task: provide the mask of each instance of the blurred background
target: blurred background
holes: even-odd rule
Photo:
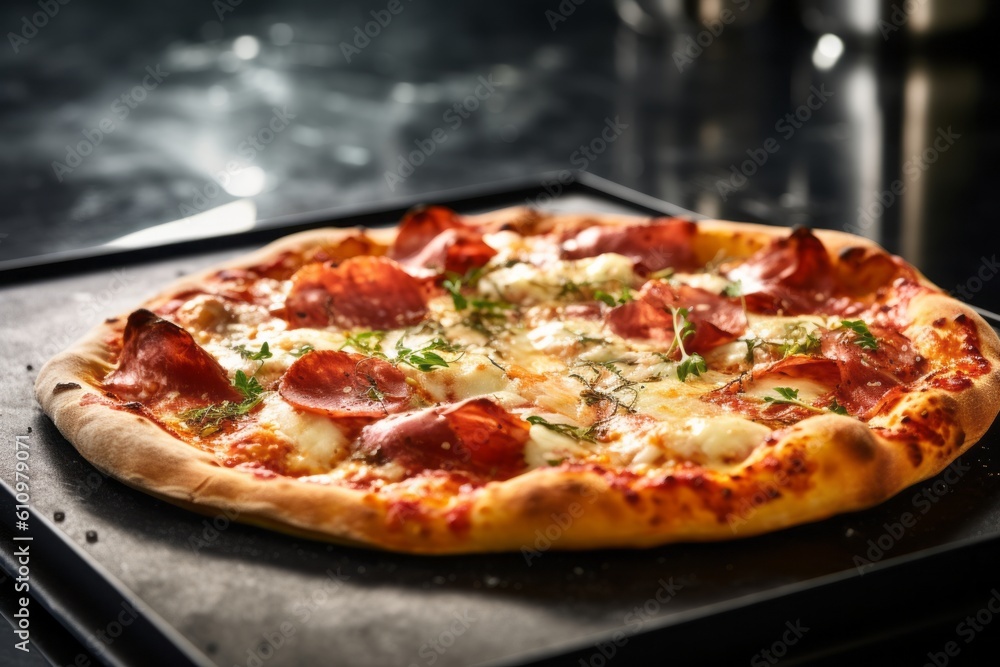
[[[566,169],[583,169],[712,217],[844,229],[873,238],[916,264],[940,285],[973,304],[1000,311],[997,223],[993,195],[1000,172],[1000,125],[997,121],[996,4],[981,0],[515,0],[493,3],[380,0],[350,2],[235,0],[174,0],[168,3],[80,0],[8,0],[0,11],[0,137],[0,261],[109,243],[137,245],[165,237],[140,230],[199,215],[167,229],[170,235],[232,231],[287,214],[358,204],[378,205],[400,197]]]

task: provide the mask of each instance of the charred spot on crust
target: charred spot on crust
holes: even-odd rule
[[[918,443],[914,442],[908,442],[906,445],[907,455],[911,463],[915,468],[920,466],[923,460],[923,453]]]
[[[75,382],[60,382],[55,385],[53,389],[53,394],[61,393],[62,392],[71,390],[80,389],[81,385]]]
[[[872,441],[863,437],[852,437],[847,438],[844,443],[844,451],[851,457],[860,462],[869,462],[875,459],[876,453],[876,449]]]

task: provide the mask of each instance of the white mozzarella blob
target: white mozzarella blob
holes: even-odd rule
[[[655,440],[669,457],[715,466],[733,465],[745,460],[770,432],[769,428],[734,415],[720,415],[709,418],[698,417],[659,424],[655,430]]]
[[[298,410],[275,394],[266,399],[262,406],[256,414],[258,422],[265,428],[272,430],[277,436],[285,438],[296,445],[294,453],[290,455],[289,462],[292,466],[316,470],[329,470],[348,454],[348,444],[345,437],[336,425],[334,421],[324,416]]]

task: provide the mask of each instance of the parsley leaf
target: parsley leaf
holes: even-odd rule
[[[462,284],[461,278],[455,279],[447,279],[442,282],[442,286],[452,297],[454,308],[458,311],[465,310],[468,306],[468,301],[465,296],[461,294]]]
[[[469,305],[469,301],[460,291],[465,287],[472,287],[477,284],[483,273],[483,267],[477,267],[469,270],[462,276],[450,271],[447,278],[442,283],[442,287],[451,295],[456,311],[461,311],[466,309]]]
[[[688,356],[681,361],[677,367],[677,375],[681,382],[685,381],[688,375],[698,376],[707,371],[707,366],[705,360],[700,354],[695,353]]]
[[[856,335],[856,340],[853,342],[860,347],[874,351],[878,349],[878,342],[868,328],[864,321],[860,320],[841,320],[841,327],[852,330]]]
[[[676,348],[681,352],[681,358],[677,367],[677,375],[680,382],[685,382],[688,376],[698,376],[707,371],[707,365],[703,357],[699,353],[688,354],[684,346],[684,340],[695,334],[695,325],[687,319],[690,311],[683,308],[671,308],[673,318],[674,340],[667,352],[668,356]]]
[[[242,370],[238,370],[231,383],[244,397],[243,402],[224,401],[218,404],[213,404],[200,408],[194,408],[180,413],[179,417],[189,424],[202,426],[201,435],[206,436],[217,431],[221,422],[226,419],[230,419],[247,414],[262,401],[265,391],[256,378],[252,376],[248,377]]]
[[[392,362],[405,364],[424,372],[428,372],[437,367],[448,367],[449,363],[457,361],[460,356],[448,361],[434,351],[439,350],[451,353],[461,352],[461,347],[450,343],[442,338],[436,338],[426,345],[416,350],[403,345],[404,338],[400,338],[395,347],[396,355]]]
[[[293,350],[288,353],[295,357],[299,358],[312,351],[314,351],[314,347],[309,343],[303,345],[299,348],[297,350]]]
[[[826,409],[819,408],[799,399],[799,390],[788,387],[776,387],[774,391],[779,395],[777,397],[767,396],[763,399],[766,403],[773,404],[786,404],[801,407],[816,413],[824,413],[827,411],[845,416],[849,415],[848,411],[834,399]]]
[[[528,423],[541,426],[556,433],[577,440],[584,440],[594,442],[595,439],[592,433],[592,429],[586,429],[568,424],[564,423],[552,423],[540,416],[530,416],[525,419]]]
[[[632,291],[627,285],[623,285],[621,293],[617,296],[611,294],[602,290],[595,290],[593,297],[611,307],[624,304],[634,299]]]
[[[827,409],[834,413],[846,416],[849,416],[849,413],[845,407],[839,404],[835,397]]]
[[[428,372],[437,367],[447,367],[462,355],[448,361],[435,351],[439,350],[451,353],[463,352],[461,346],[453,344],[440,337],[436,338],[416,349],[405,344],[406,336],[401,336],[395,344],[394,356],[390,357],[383,351],[382,344],[387,332],[381,331],[362,331],[347,335],[341,348],[349,346],[365,355],[385,360],[395,365],[405,364],[423,372]]]
[[[232,384],[235,388],[243,394],[245,399],[253,399],[263,393],[263,388],[255,377],[248,377],[242,370],[238,370],[235,375]]]
[[[746,344],[747,350],[745,358],[746,363],[753,365],[755,360],[754,357],[754,351],[756,348],[766,344],[766,341],[758,337],[750,339],[745,339],[742,341]]]
[[[743,289],[741,281],[737,280],[737,281],[727,284],[723,290],[722,294],[729,297],[738,297],[743,296]]]
[[[248,350],[245,346],[241,345],[236,348],[239,353],[244,359],[256,361],[263,361],[273,357],[273,355],[270,351],[268,342],[264,342],[259,351],[255,353]]]
[[[387,358],[382,349],[382,342],[385,338],[386,332],[378,330],[371,331],[360,331],[345,335],[345,341],[341,346],[341,350],[345,347],[351,347],[360,352],[369,356],[375,356],[383,359]]]

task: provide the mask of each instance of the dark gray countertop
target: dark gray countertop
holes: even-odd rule
[[[0,54],[0,260],[92,245],[248,196],[259,219],[486,182],[552,169],[583,168],[709,216],[852,229],[873,237],[914,262],[938,283],[981,306],[1000,310],[1000,291],[988,279],[1000,270],[991,259],[999,244],[990,193],[1000,177],[1000,133],[996,124],[997,72],[990,64],[995,42],[983,27],[917,45],[901,29],[860,39],[843,34],[844,51],[831,66],[830,43],[802,27],[802,16],[813,3],[774,2],[761,20],[730,0],[735,19],[710,40],[693,25],[705,48],[676,35],[640,36],[621,22],[610,3],[586,2],[558,21],[559,2],[466,3],[401,1],[399,14],[384,14],[387,3],[265,2],[246,0],[224,12],[203,1],[68,3],[34,32],[24,21],[40,23],[35,3],[19,0],[0,8],[0,26],[8,34]],[[400,162],[422,161],[411,174]]]

